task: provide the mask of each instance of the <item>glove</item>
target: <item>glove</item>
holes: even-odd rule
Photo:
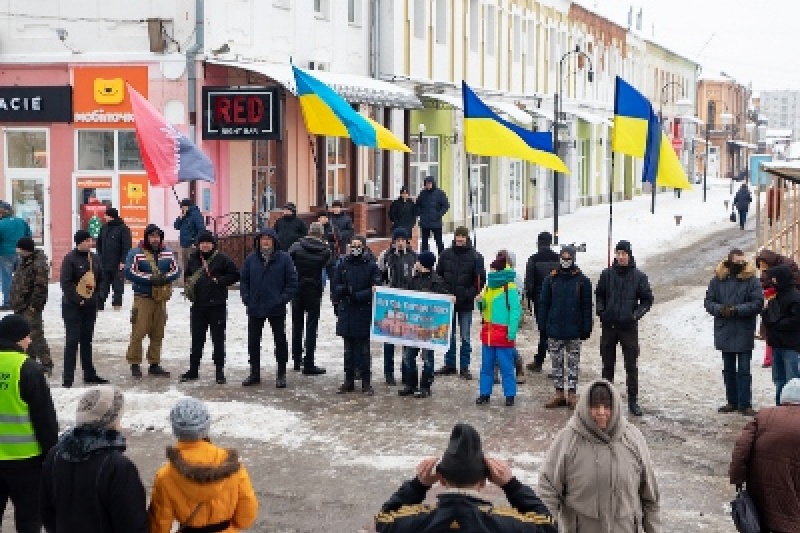
[[[735,307],[729,304],[725,304],[727,305],[723,305],[720,311],[721,316],[726,317],[732,317],[736,316],[737,312]]]
[[[580,335],[580,340],[584,341],[589,339],[591,335],[591,332],[586,332]]]

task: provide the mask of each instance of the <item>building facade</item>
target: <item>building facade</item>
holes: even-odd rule
[[[794,90],[768,90],[760,92],[760,114],[764,116],[771,128],[780,129],[788,129],[792,130],[792,141],[800,141],[800,91]]]

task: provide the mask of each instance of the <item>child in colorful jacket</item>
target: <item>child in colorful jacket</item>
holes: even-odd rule
[[[484,405],[489,403],[493,385],[493,371],[496,360],[499,364],[506,406],[513,406],[516,393],[516,384],[514,360],[515,341],[522,311],[519,291],[515,282],[516,274],[514,270],[508,267],[505,256],[499,256],[491,263],[486,285],[476,301],[476,305],[482,316],[481,340],[482,346],[482,360],[479,385],[480,394],[476,401],[476,405]]]

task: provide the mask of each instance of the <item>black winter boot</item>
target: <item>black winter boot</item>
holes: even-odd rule
[[[286,388],[287,384],[286,379],[286,362],[277,362],[276,384],[276,388]]]
[[[245,387],[258,385],[261,383],[260,374],[251,372],[251,374],[242,382],[242,386]]]
[[[188,382],[197,380],[199,377],[199,367],[191,365],[188,371],[180,376],[180,382]]]
[[[341,385],[340,386],[336,392],[338,393],[336,394],[343,394],[353,392],[355,391],[355,386],[353,381],[351,380],[347,380]]]
[[[643,413],[637,402],[637,396],[634,394],[629,394],[628,399],[629,410],[632,415],[638,417],[643,416]]]
[[[216,372],[215,379],[216,383],[222,385],[227,383],[227,381],[224,372],[224,367],[220,366],[216,366]]]

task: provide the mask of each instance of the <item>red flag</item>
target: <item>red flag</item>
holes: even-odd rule
[[[216,182],[212,162],[202,151],[163,117],[152,104],[134,89],[130,84],[126,84],[131,100],[132,108],[135,119],[135,130],[143,163],[151,185],[157,187],[171,187],[182,181],[199,180]]]

